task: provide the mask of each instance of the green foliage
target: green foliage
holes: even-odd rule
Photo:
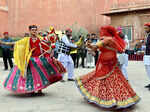
[[[68,28],[71,28],[72,30],[72,35],[73,39],[78,40],[80,35],[85,38],[88,33],[88,32],[85,28],[80,26],[76,23],[72,25]]]

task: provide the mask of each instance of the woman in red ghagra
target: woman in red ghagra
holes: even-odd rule
[[[105,26],[100,28],[100,40],[96,45],[92,45],[88,43],[87,42],[87,46],[92,49],[90,50],[96,50],[98,49],[102,52],[100,53],[98,62],[96,66],[96,70],[93,71],[85,75],[81,76],[76,79],[76,84],[80,91],[83,96],[91,103],[93,103],[101,107],[106,108],[114,108],[118,109],[125,108],[129,107],[137,103],[140,99],[136,94],[127,81],[119,68],[117,58],[117,52],[123,52],[125,47],[125,42],[119,37],[115,28],[111,26]]]

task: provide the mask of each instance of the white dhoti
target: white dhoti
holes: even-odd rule
[[[147,74],[150,80],[150,55],[144,55],[144,63]]]
[[[119,54],[118,59],[120,63],[121,67],[121,70],[125,78],[128,80],[128,74],[127,70],[128,64],[128,54],[122,53],[123,54]]]
[[[73,79],[74,75],[74,63],[71,56],[67,54],[71,53],[70,52],[70,48],[77,48],[77,45],[76,45],[71,42],[70,41],[68,37],[66,36],[68,35],[64,35],[61,39],[60,43],[62,44],[59,46],[60,55],[59,53],[58,58],[58,59],[63,65],[66,69],[68,73],[68,79]]]
[[[68,79],[73,79],[74,75],[74,63],[70,55],[67,55],[63,53],[62,53],[58,55],[58,59],[63,65],[66,69],[68,73]],[[63,74],[63,76],[64,76],[64,75]]]
[[[87,52],[86,61],[86,66],[89,67],[94,67],[95,66],[95,62],[94,57],[91,53]]]

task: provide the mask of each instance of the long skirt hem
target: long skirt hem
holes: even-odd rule
[[[50,58],[31,58],[29,62],[29,64],[27,68],[26,76],[24,77],[22,76],[20,71],[17,66],[14,66],[13,68],[4,82],[4,88],[12,92],[17,93],[31,93],[36,91],[41,90],[49,86],[50,85],[59,81],[62,80],[62,76],[58,70],[58,68],[53,64],[53,60]]]
[[[83,83],[82,85],[82,80],[79,78],[78,77],[75,81],[77,87],[84,98],[90,103],[96,104],[98,106],[104,108],[111,108],[115,107],[116,109],[120,109],[127,108],[134,105],[140,101],[140,97],[136,95],[132,97],[130,97],[127,99],[123,101],[118,101],[114,99],[108,100],[107,101],[99,98],[95,96],[93,96],[88,92],[86,88],[85,89]]]

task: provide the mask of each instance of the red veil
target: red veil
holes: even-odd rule
[[[117,62],[116,51],[123,52],[123,51],[125,47],[125,43],[123,39],[121,39],[117,33],[117,31],[114,27],[110,26],[103,26],[102,28],[101,26],[100,33],[100,37],[104,43],[106,42],[109,37],[110,39],[110,40],[106,46],[101,48],[99,49],[101,49],[101,53],[98,60],[96,67],[95,75],[100,78],[106,77],[107,74],[114,69],[114,65],[115,66]],[[112,51],[110,51],[111,48],[114,50]],[[110,49],[108,49],[106,48],[110,48]]]
[[[117,33],[117,31],[114,27],[110,26],[104,26],[100,28],[100,38],[104,36],[106,36],[113,37],[113,41],[115,42],[116,47],[118,51],[122,51],[125,47],[125,43],[123,39],[121,39]]]

